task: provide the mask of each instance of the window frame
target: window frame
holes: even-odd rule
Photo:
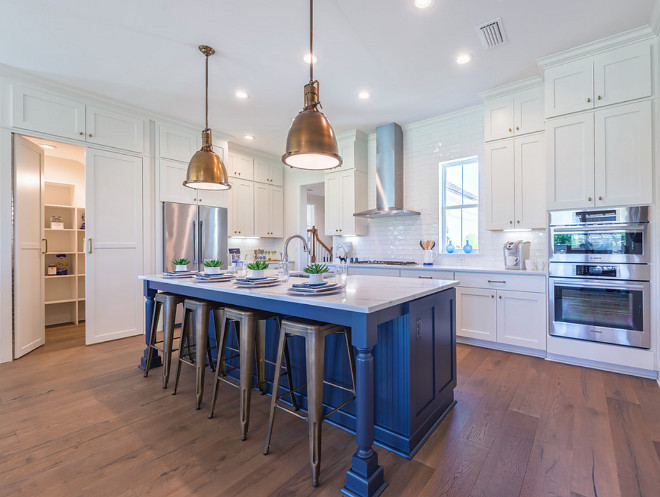
[[[448,210],[477,209],[477,240],[479,240],[479,211],[481,196],[478,191],[478,201],[475,203],[450,206],[446,204],[446,186],[447,169],[450,167],[464,166],[472,164],[477,164],[477,184],[480,189],[479,155],[475,155],[457,159],[446,161],[439,164],[441,171],[441,181],[440,188],[441,192],[440,199],[440,210],[441,222],[439,223],[441,227],[440,235],[441,245],[439,253],[449,255],[452,253],[446,252],[446,237],[447,229],[446,214]],[[464,254],[462,247],[462,238],[464,237],[462,219],[461,215],[461,239],[453,254]],[[479,254],[479,249],[474,249],[470,254]]]

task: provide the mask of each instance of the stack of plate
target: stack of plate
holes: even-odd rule
[[[199,282],[207,283],[212,282],[224,282],[232,280],[236,277],[235,276],[226,272],[222,273],[214,274],[205,274],[199,273],[195,276],[195,280]]]
[[[287,294],[298,296],[313,296],[330,295],[342,292],[343,291],[343,287],[333,282],[324,282],[317,284],[311,284],[307,283],[295,284],[287,290]]]
[[[172,271],[170,272],[166,272],[162,275],[166,278],[175,279],[179,279],[190,278],[198,274],[196,271]]]
[[[269,276],[270,277],[256,278],[237,278],[234,282],[234,286],[241,288],[258,288],[274,286],[279,284],[280,282],[277,277]]]

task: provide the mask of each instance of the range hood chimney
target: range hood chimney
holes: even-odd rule
[[[354,217],[376,218],[387,217],[420,215],[420,212],[408,210],[403,207],[403,135],[401,127],[394,122],[377,128],[376,133],[377,174],[376,181],[376,209],[354,213]]]

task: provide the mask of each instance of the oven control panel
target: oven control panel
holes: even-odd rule
[[[602,277],[610,277],[614,278],[618,277],[618,266],[614,265],[609,266],[597,265],[584,265],[577,264],[575,267],[575,276],[583,276],[587,277],[591,276]]]

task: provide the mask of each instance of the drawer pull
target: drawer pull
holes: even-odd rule
[[[424,276],[418,275],[418,278],[421,279],[432,279],[432,277],[430,276]]]
[[[489,278],[488,283],[499,283],[504,284],[507,282],[504,280],[490,280]]]

